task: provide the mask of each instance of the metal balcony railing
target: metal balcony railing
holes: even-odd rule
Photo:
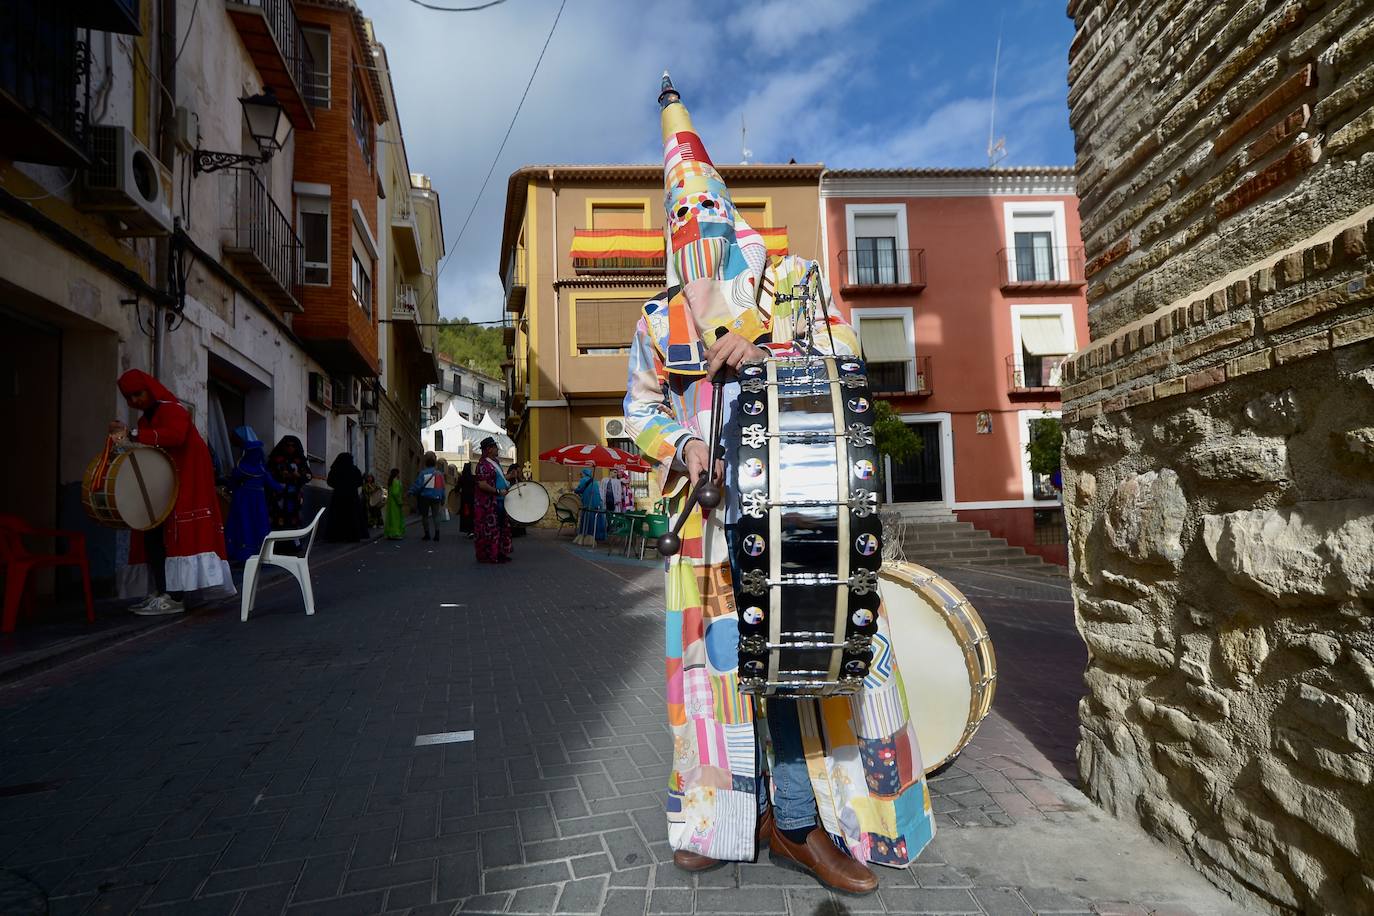
[[[1058,392],[1061,386],[1061,378],[1062,364],[1068,359],[1068,355],[1056,356],[1032,357],[1016,354],[1005,357],[1008,389],[1012,392]]]
[[[841,289],[877,292],[917,292],[926,285],[926,271],[924,249],[848,249],[840,251]]]
[[[231,191],[230,213],[232,224],[227,227],[229,237],[224,246],[226,254],[236,257],[250,276],[290,307],[298,307],[295,291],[303,279],[302,243],[287,217],[273,199],[267,187],[255,173],[245,168],[223,173]]]
[[[401,284],[398,289],[392,318],[409,318],[414,321],[418,322],[419,318],[418,314],[419,298],[416,288],[409,284]]]
[[[931,369],[931,356],[919,356],[912,360],[885,362],[868,361],[867,371],[870,388],[874,393],[890,395],[910,395],[929,396],[933,391],[933,379]],[[908,367],[914,368],[914,387],[908,375]]]
[[[308,96],[314,75],[313,57],[305,39],[298,19],[293,0],[229,0],[228,7],[232,14],[237,9],[246,15],[255,14],[260,17],[275,44],[290,85],[279,85],[281,79],[275,78],[276,65],[269,65],[266,58],[260,57],[254,44],[249,44],[249,36],[245,35],[245,41],[266,84],[273,87],[295,121],[298,110],[308,121],[309,117],[301,104]]]
[[[1084,250],[1082,246],[1035,247],[1026,246],[1018,248],[1005,248],[998,251],[997,256],[1002,288],[1049,288],[1081,285],[1084,281]]]
[[[14,159],[60,165],[80,166],[86,163],[89,153],[89,48],[77,39],[78,19],[71,4],[16,2],[0,2],[0,124],[0,159]]]
[[[509,263],[505,280],[506,304],[506,312],[519,314],[523,312],[527,291],[527,252],[525,248],[519,247],[514,252]]]

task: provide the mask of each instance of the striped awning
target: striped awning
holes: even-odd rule
[[[662,231],[654,229],[575,229],[570,253],[575,269],[608,270],[663,270],[665,262],[665,239]],[[756,229],[766,244],[769,255],[778,256],[788,254],[788,239],[786,227]]]

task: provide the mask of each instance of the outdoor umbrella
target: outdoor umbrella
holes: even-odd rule
[[[650,471],[650,466],[640,457],[613,447],[587,444],[569,444],[545,452],[540,455],[540,460],[572,466],[611,468],[621,468],[632,471],[645,472]]]

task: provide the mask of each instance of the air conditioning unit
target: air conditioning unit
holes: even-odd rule
[[[627,429],[624,418],[620,416],[601,418],[602,439],[608,442],[614,439],[624,439],[631,438]]]
[[[358,377],[349,375],[333,379],[333,408],[336,413],[343,414],[355,414],[360,411],[362,399],[362,382]]]
[[[84,210],[105,213],[119,220],[124,226],[116,235],[136,237],[167,235],[173,230],[172,204],[173,174],[125,127],[114,125],[98,125],[91,128],[92,164],[83,172],[81,206]]]
[[[332,381],[322,373],[310,372],[308,376],[308,397],[309,401],[326,410],[333,410],[333,388]]]

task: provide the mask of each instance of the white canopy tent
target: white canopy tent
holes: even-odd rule
[[[490,436],[496,440],[499,454],[506,460],[514,460],[516,451],[514,442],[491,419],[489,413],[479,425],[467,420],[458,412],[456,403],[450,400],[443,418],[421,430],[421,438],[424,448],[451,462],[463,463],[478,457],[480,441]]]

